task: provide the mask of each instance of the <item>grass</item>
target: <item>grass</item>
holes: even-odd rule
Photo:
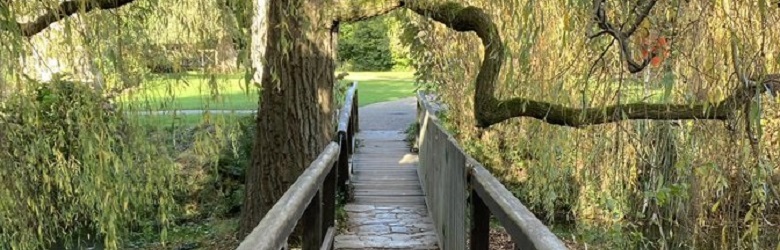
[[[359,105],[363,106],[375,103],[396,100],[408,97],[414,96],[415,87],[413,83],[413,72],[352,72],[343,81],[348,82],[356,81],[360,84],[358,86],[359,100]]]
[[[257,109],[258,92],[254,86],[247,86],[242,73],[232,74],[215,74],[183,73],[181,74],[173,74],[157,75],[148,79],[132,98],[135,104],[149,110],[200,110],[204,109],[219,110],[236,110]]]
[[[207,220],[179,225],[171,227],[168,231],[165,245],[159,243],[159,236],[151,233],[147,234],[137,235],[137,242],[130,245],[136,248],[147,250],[180,249],[235,249],[240,242],[234,235],[235,230],[238,226],[238,218],[213,218]]]
[[[131,96],[132,104],[146,110],[159,110],[163,111],[184,110],[256,110],[259,94],[255,87],[246,85],[243,73],[211,75],[196,73],[157,75],[148,79],[141,89]],[[347,83],[355,81],[359,82],[359,105],[363,106],[375,103],[396,100],[414,95],[413,72],[351,72],[341,83]],[[140,117],[142,123],[157,127],[173,128],[190,127],[205,121],[211,122],[232,120],[247,114],[225,114],[198,115],[157,115]]]
[[[155,115],[148,115],[138,116],[139,122],[141,125],[150,126],[158,128],[178,129],[179,128],[189,128],[202,123],[217,124],[224,124],[238,119],[242,117],[249,116],[249,114],[227,113],[215,113],[213,114],[199,114],[195,115],[191,114],[177,114]]]
[[[194,73],[157,75],[147,80],[143,87],[132,97],[134,104],[149,110],[200,110],[204,109],[219,110],[253,110],[257,109],[259,91],[252,85],[247,86],[243,73],[231,74],[219,74],[213,75]],[[390,101],[412,96],[414,91],[413,72],[355,72],[346,77],[343,82],[359,81],[360,106],[379,102]]]

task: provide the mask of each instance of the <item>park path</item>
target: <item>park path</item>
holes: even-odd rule
[[[405,98],[400,100],[368,105],[360,108],[360,132],[356,135],[358,146],[352,160],[353,174],[350,181],[353,187],[354,200],[344,207],[348,217],[344,230],[335,238],[335,249],[438,249],[437,245],[438,241],[431,218],[429,217],[424,197],[417,174],[417,155],[411,152],[404,140],[406,128],[416,119],[416,98]]]

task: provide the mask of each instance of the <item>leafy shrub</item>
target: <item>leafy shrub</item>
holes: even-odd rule
[[[387,34],[388,28],[383,19],[379,18],[369,20],[360,22],[353,24],[345,24],[341,26],[338,49],[339,57],[342,67],[348,70],[363,71],[386,71],[392,69],[394,65],[394,60],[390,48],[390,41]]]
[[[255,133],[255,120],[254,116],[249,116],[239,120],[237,139],[231,145],[227,147],[221,152],[218,164],[218,176],[213,180],[215,187],[223,197],[220,208],[221,215],[228,216],[237,215],[243,203],[246,168],[251,164],[251,156]]]
[[[165,226],[172,199],[174,168],[168,157],[160,157],[162,150],[154,144],[147,143],[145,133],[138,133],[138,126],[127,120],[122,113],[113,111],[106,99],[86,85],[54,79],[51,83],[37,83],[10,96],[0,107],[0,177],[2,181],[0,192],[0,217],[4,218],[0,223],[0,249],[46,249],[58,246],[74,246],[87,239],[108,249],[117,249],[120,242],[138,220],[153,220]]]

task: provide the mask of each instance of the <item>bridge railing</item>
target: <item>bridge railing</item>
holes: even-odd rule
[[[418,120],[420,127],[417,144],[419,148],[419,161],[418,174],[420,178],[429,212],[434,222],[441,249],[466,249],[466,240],[467,236],[466,221],[470,221],[468,232],[471,250],[489,249],[489,226],[491,214],[495,216],[511,237],[517,249],[566,249],[565,245],[481,164],[464,152],[457,142],[443,127],[436,115],[437,111],[429,101],[424,93],[418,92]],[[471,214],[466,215],[468,206]]]
[[[334,226],[335,220],[335,205],[337,189],[346,190],[346,181],[349,176],[348,164],[349,158],[354,150],[354,134],[357,130],[358,100],[357,85],[356,81],[347,91],[345,101],[339,113],[338,130],[336,137],[290,187],[239,246],[238,250],[278,250],[285,246],[288,238],[300,219],[303,232],[303,249],[332,249],[336,230]]]

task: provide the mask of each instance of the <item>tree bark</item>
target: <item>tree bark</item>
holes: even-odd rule
[[[265,214],[284,193],[306,167],[319,155],[331,138],[334,130],[333,123],[332,90],[334,82],[333,73],[335,69],[333,57],[332,35],[329,29],[313,29],[308,27],[323,27],[333,20],[319,15],[326,2],[319,0],[255,0],[256,17],[253,21],[252,60],[256,69],[254,81],[263,87],[256,125],[257,129],[253,150],[251,164],[247,170],[246,190],[239,235],[244,236],[251,232]]]

